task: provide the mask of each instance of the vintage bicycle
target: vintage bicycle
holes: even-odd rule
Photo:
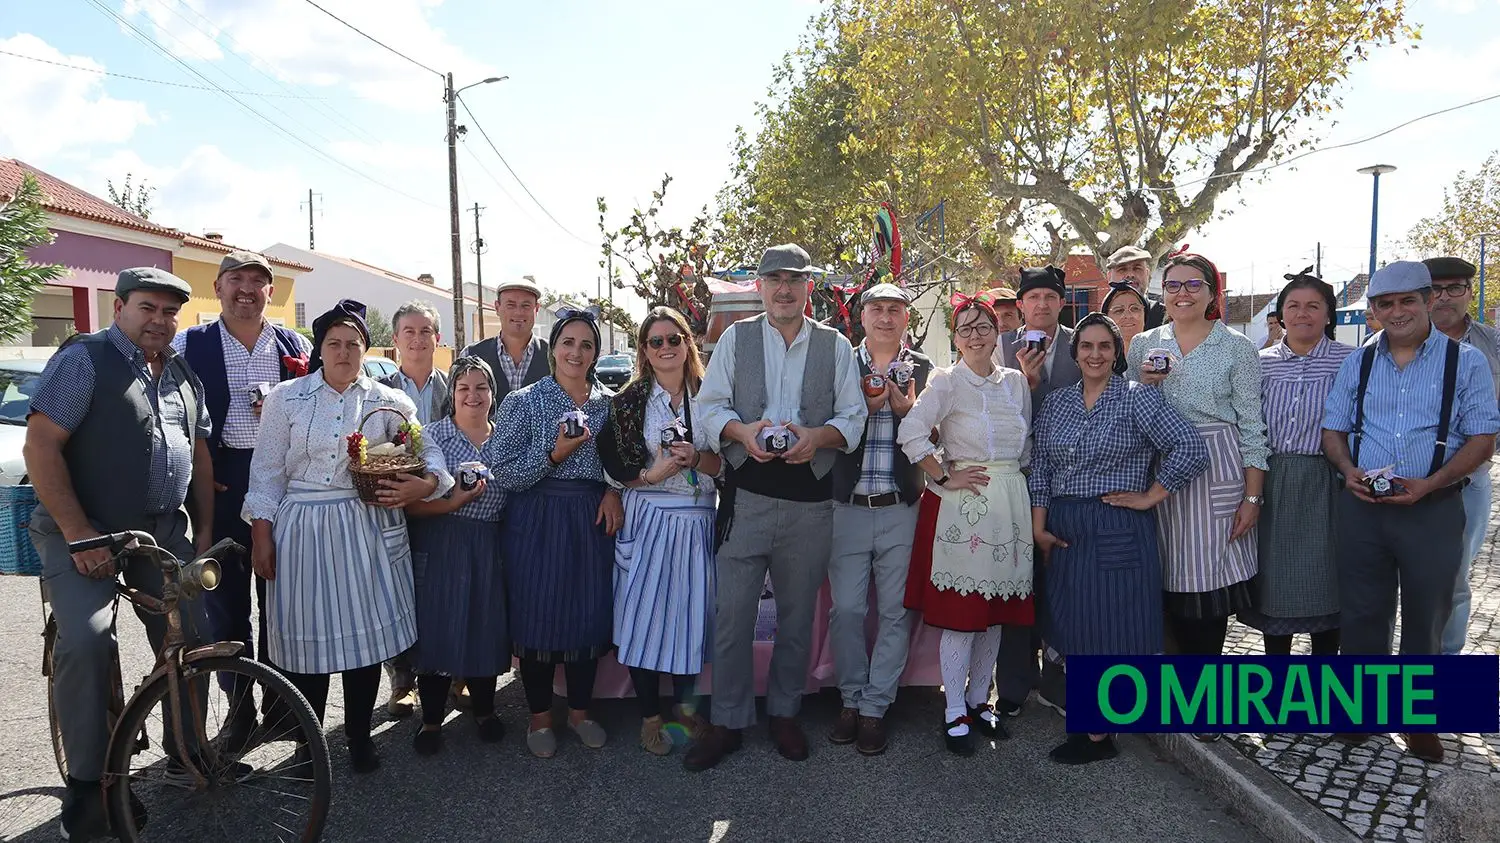
[[[144,614],[165,616],[166,630],[155,665],[127,701],[123,693],[118,647],[112,660],[112,699],[108,707],[110,734],[101,784],[112,833],[124,842],[138,841],[149,820],[153,840],[172,838],[319,841],[330,805],[331,775],[327,744],[311,706],[289,681],[275,670],[241,655],[241,642],[218,642],[187,648],[183,603],[218,585],[220,560],[245,550],[227,538],[193,561],[183,562],[142,532],[129,530],[70,543],[70,553],[108,547],[116,562],[116,576],[126,572],[127,583],[117,583],[116,615],[122,597]],[[235,681],[260,688],[265,721],[244,746],[228,746],[227,736],[240,704],[254,704],[247,695],[231,701],[220,689]],[[48,685],[49,718],[59,771],[66,779],[68,766],[54,707],[53,662],[59,627],[49,612],[44,628],[43,669]],[[160,598],[128,584],[130,565],[151,565],[161,572],[162,588]]]

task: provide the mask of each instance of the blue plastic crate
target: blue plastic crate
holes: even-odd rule
[[[34,488],[29,485],[0,486],[0,574],[31,576],[40,576],[42,567],[40,559],[29,535],[29,523],[37,502]]]

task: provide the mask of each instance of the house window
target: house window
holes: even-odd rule
[[[280,327],[285,327],[285,319],[280,317],[266,317],[266,321],[275,326]]]
[[[306,307],[305,303],[297,302],[294,308],[294,315],[296,327],[306,327]]]
[[[1072,287],[1067,290],[1062,311],[1059,315],[1059,322],[1070,328],[1090,312],[1090,288]]]

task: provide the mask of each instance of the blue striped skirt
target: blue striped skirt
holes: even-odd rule
[[[614,541],[595,520],[606,486],[598,481],[545,479],[508,501],[502,536],[506,591],[508,596],[510,635],[514,653],[521,658],[553,663],[586,660],[604,655],[612,646],[612,574],[614,559]]]
[[[416,671],[460,677],[485,677],[508,673],[511,662],[500,540],[500,524],[496,521],[483,521],[451,514],[432,518],[413,519],[409,522],[415,584],[418,637],[414,660]]]
[[[321,674],[342,672],[383,662],[407,650],[416,639],[413,581],[405,516],[401,511],[364,504],[354,490],[292,480],[274,518],[273,533],[277,557],[276,578],[267,583],[267,631],[269,655],[277,666],[295,673]]]
[[[1052,622],[1047,643],[1065,656],[1086,655],[1150,655],[1163,651],[1162,578],[1154,513],[1111,506],[1096,498],[1058,497],[1051,500],[1047,514],[1047,530],[1069,544],[1068,548],[1053,548],[1046,570],[1046,595]]]
[[[715,580],[713,537],[716,498],[711,494],[698,497],[661,491],[632,489],[624,492],[625,525],[616,540],[614,580],[614,641],[618,648],[617,659],[622,665],[681,675],[693,675],[702,671],[712,639],[711,624],[714,612]]]

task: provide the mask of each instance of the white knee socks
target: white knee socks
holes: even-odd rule
[[[968,714],[968,708],[978,706],[988,701],[996,660],[1000,646],[1002,627],[995,626],[979,633],[943,630],[939,645],[940,666],[946,698],[945,721],[951,722]],[[954,737],[967,734],[969,726],[961,724],[948,730]]]

